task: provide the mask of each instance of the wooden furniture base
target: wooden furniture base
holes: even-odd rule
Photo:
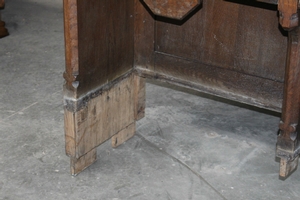
[[[298,19],[299,0],[214,0],[170,0],[166,3],[162,0],[64,0],[65,41],[66,51],[66,69],[64,75],[66,82],[64,91],[65,115],[66,151],[71,159],[71,174],[78,174],[96,160],[96,147],[108,139],[112,138],[112,146],[116,147],[134,135],[136,121],[144,116],[145,86],[145,78],[153,78],[244,103],[282,113],[277,144],[276,156],[280,158],[280,176],[286,178],[297,168],[300,151],[299,137],[300,89],[300,55]]]

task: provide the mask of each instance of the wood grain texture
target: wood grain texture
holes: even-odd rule
[[[4,0],[0,0],[0,38],[4,37],[8,35],[9,35],[8,31],[5,27],[5,22],[1,20],[1,9],[3,9],[5,5],[5,4]]]
[[[161,16],[169,18],[181,20],[191,12],[198,6],[202,3],[202,0],[143,0],[145,3],[155,15]]]
[[[136,128],[135,122],[131,124],[123,129],[112,137],[111,140],[112,147],[116,148],[117,147],[125,142],[129,139],[134,136],[135,132],[135,128]]]
[[[70,166],[71,164],[71,175],[76,175],[78,174],[95,162],[97,158],[97,152],[96,148],[92,149],[92,150],[81,157],[77,159],[78,158],[73,158],[69,159],[71,160]]]
[[[300,31],[299,27],[294,30],[289,32],[289,38],[288,53],[286,69],[285,82],[284,94],[282,110],[282,115],[281,120],[279,126],[280,131],[277,140],[277,151],[276,155],[281,159],[280,175],[284,178],[288,177],[298,166],[298,160],[300,153],[300,144],[299,123],[300,117],[299,113],[300,107],[300,78],[299,80],[300,72]]]
[[[63,1],[64,11],[64,26],[65,48],[65,63],[66,63],[64,75],[65,81],[66,79],[65,87],[72,92],[70,92],[70,96],[76,97],[77,96],[76,92],[77,86],[76,88],[77,82],[76,77],[77,77],[79,73],[78,54],[78,30],[77,7],[77,0],[65,0]]]
[[[4,8],[5,4],[5,1],[4,0],[0,0],[0,9]]]
[[[72,112],[66,109],[64,109],[64,123],[65,141],[65,146],[66,154],[69,156],[75,155],[76,149],[76,141],[75,123],[74,125],[75,119],[75,114]]]
[[[155,22],[154,20],[154,16],[150,10],[149,9],[148,10],[146,5],[140,2],[140,0],[134,0],[135,6],[135,10],[134,33],[134,66],[137,67],[142,67],[149,70],[154,70],[154,26]]]
[[[67,89],[71,91],[71,96],[77,98],[100,86],[105,84],[125,74],[133,68],[133,56],[134,4],[133,0],[129,1],[105,0],[101,1],[97,0],[64,0],[65,26],[66,54],[66,71],[64,76],[66,80]]]

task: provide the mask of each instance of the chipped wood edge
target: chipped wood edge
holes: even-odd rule
[[[64,111],[64,122],[65,140],[65,150],[67,155],[70,156],[74,156],[75,154],[76,148],[75,150],[76,145],[75,140],[75,126],[74,113],[69,111],[65,108]]]

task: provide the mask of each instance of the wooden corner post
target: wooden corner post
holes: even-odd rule
[[[300,116],[300,78],[299,80],[300,72],[300,40],[299,17],[299,0],[278,0],[279,22],[284,29],[288,31],[288,47],[285,74],[284,93],[282,108],[282,115],[279,127],[279,132],[277,140],[277,145],[276,156],[280,158],[280,177],[284,179],[288,177],[291,173],[297,169],[300,151],[299,136],[299,125],[298,127]]]
[[[94,162],[97,158],[96,151],[96,147],[112,137],[112,146],[116,147],[124,142],[133,136],[135,132],[135,121],[143,117],[144,109],[144,79],[138,76],[133,73],[133,9],[133,1],[95,0],[64,0],[65,43],[66,51],[66,69],[64,75],[66,81],[64,89],[65,127],[66,155],[70,156],[72,175],[76,175]]]
[[[287,177],[297,168],[300,150],[299,139],[299,127],[300,97],[300,78],[299,80],[300,72],[300,31],[299,26],[289,32],[288,50],[286,68],[284,96],[282,110],[282,115],[279,127],[279,132],[277,142],[277,151],[276,155],[280,158],[280,177],[285,178]]]

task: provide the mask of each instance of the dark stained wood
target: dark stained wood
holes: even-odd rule
[[[5,27],[5,22],[1,20],[1,9],[3,9],[5,5],[5,4],[4,0],[0,0],[0,38],[4,37],[8,35],[9,35],[8,31]]]
[[[64,0],[65,10],[66,50],[66,71],[65,76],[67,83],[67,90],[76,91],[75,98],[83,95],[90,91],[119,77],[132,69],[133,65],[133,33],[134,29],[133,24],[134,22],[133,1],[103,0],[105,1],[93,0],[88,1],[84,0]]]
[[[161,16],[169,18],[181,20],[198,6],[202,3],[202,0],[143,0],[145,3],[155,15]]]
[[[173,24],[166,21],[158,21],[156,27],[156,51],[176,56],[184,59],[195,60],[207,64],[251,75],[278,81],[283,82],[287,39],[278,28],[278,21],[276,7],[274,6],[264,9],[254,6],[256,2],[254,1],[249,5],[241,5],[236,3],[219,0],[215,1],[207,1],[199,11],[187,21],[183,24]],[[259,36],[264,35],[264,37]]]
[[[136,112],[136,108],[140,103],[138,96],[140,89],[139,87],[141,79],[130,73],[107,87],[102,88],[101,91],[95,91],[89,94],[87,99],[65,99],[65,132],[66,154],[71,158],[71,171],[72,175],[76,175],[95,161],[94,153],[90,153],[98,146],[107,140],[113,137],[113,146],[118,146],[134,135],[135,131]],[[78,104],[75,106],[67,106],[70,104]],[[83,101],[79,106],[78,101]]]
[[[76,81],[76,77],[77,77],[79,73],[78,58],[78,35],[77,4],[77,0],[65,0],[63,1],[64,11],[64,23],[65,51],[65,60],[66,64],[65,68],[64,77],[66,81],[65,86],[66,90],[65,91],[65,95],[76,98],[77,94],[76,91],[77,87],[75,87],[77,83]],[[69,91],[68,94],[66,94],[68,90]]]
[[[151,11],[146,8],[148,7],[139,1],[141,0],[134,0],[135,6],[135,14],[134,19],[135,17],[134,28],[134,66],[137,67],[142,67],[148,70],[154,71],[154,26],[155,24],[154,17],[151,12]]]
[[[300,95],[300,78],[300,29],[298,28],[294,30],[289,32],[288,55],[287,60],[285,80],[284,96],[281,121],[279,126],[280,130],[278,137],[277,146],[277,156],[281,158],[280,176],[285,178],[291,174],[296,168],[298,164],[298,160],[300,152],[299,135],[299,125]]]

